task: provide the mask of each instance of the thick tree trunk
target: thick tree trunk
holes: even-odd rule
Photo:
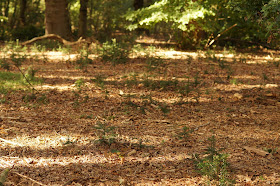
[[[45,34],[55,34],[60,36],[64,38],[65,39],[72,39],[72,36],[70,22],[68,7],[68,1],[66,0],[45,0],[46,9],[45,12]]]
[[[86,37],[87,27],[87,12],[88,0],[80,0],[80,8],[79,23],[79,27],[78,36],[81,37],[85,38]]]

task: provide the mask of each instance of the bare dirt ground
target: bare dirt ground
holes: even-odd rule
[[[217,149],[223,148],[222,153],[229,154],[228,161],[230,165],[229,173],[236,182],[235,185],[276,185],[280,183],[280,127],[280,67],[278,62],[273,59],[270,53],[253,54],[249,53],[225,54],[219,51],[214,59],[201,52],[185,52],[157,49],[154,55],[161,56],[162,64],[151,66],[147,65],[147,60],[143,57],[132,58],[125,64],[113,65],[109,63],[104,63],[92,56],[93,63],[88,65],[87,72],[77,69],[75,63],[67,63],[62,54],[54,52],[45,52],[47,61],[30,59],[24,62],[22,68],[32,66],[39,71],[35,75],[45,80],[42,84],[36,86],[35,99],[22,99],[29,92],[22,90],[12,91],[5,95],[6,101],[0,104],[0,170],[11,168],[6,185],[206,185],[207,179],[196,171],[192,159],[195,152],[202,155],[209,144],[208,138],[215,135]],[[110,145],[95,143],[99,139],[95,126],[99,123],[115,126],[115,142]],[[187,139],[177,139],[184,126],[194,129]],[[177,88],[189,82],[198,82],[190,87],[189,94],[187,87],[181,94]],[[83,83],[78,88],[77,83],[81,78]],[[218,61],[221,56],[224,61]]]

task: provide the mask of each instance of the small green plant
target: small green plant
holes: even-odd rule
[[[11,169],[6,168],[8,169],[3,170],[0,175],[0,186],[4,186],[5,183],[8,176],[9,170]]]
[[[25,73],[24,76],[25,74],[25,79],[23,80],[31,82],[32,81],[36,80],[35,77],[35,73],[39,71],[37,69],[36,71],[33,67],[29,67]]]
[[[187,64],[191,64],[193,60],[193,57],[188,55],[187,58]]]
[[[95,141],[96,143],[110,145],[115,142],[117,134],[115,132],[115,127],[111,126],[108,126],[108,123],[99,121],[97,121],[97,123],[94,128],[96,129],[96,135],[98,139]]]
[[[79,58],[76,60],[77,68],[84,71],[85,72],[87,72],[87,66],[90,64],[92,64],[92,60],[89,57],[89,52],[88,48],[84,48],[80,50]]]
[[[164,114],[165,115],[170,112],[170,108],[169,108],[168,104],[164,103],[162,103],[158,105],[158,107]]]
[[[188,79],[187,82],[180,86],[179,85],[178,92],[180,95],[180,96],[181,101],[179,102],[182,102],[184,97],[189,97],[189,95],[191,92],[192,91],[193,91],[192,83],[190,81],[189,77],[186,79]]]
[[[239,83],[238,79],[234,78],[230,80],[230,83],[234,85],[238,85]]]
[[[80,80],[75,81],[75,84],[76,90],[71,91],[74,93],[75,99],[73,105],[76,107],[80,105],[80,103],[84,103],[88,101],[89,97],[85,92],[83,95],[83,88],[85,87],[85,83],[83,79],[78,79]]]
[[[30,102],[35,102],[41,104],[46,104],[50,101],[49,100],[46,96],[45,94],[42,94],[38,92],[34,93],[33,91],[30,93],[28,93],[22,96],[22,99],[25,103]]]
[[[85,83],[83,79],[79,79],[75,81],[75,86],[80,92],[81,90],[83,85],[84,87]]]
[[[105,83],[105,81],[106,77],[102,75],[99,74],[94,77],[96,78],[91,80],[95,83],[96,87],[97,86],[101,88],[102,89],[104,89]]]
[[[188,141],[190,136],[190,134],[195,130],[188,128],[190,127],[185,126],[182,128],[182,132],[178,133],[176,137],[181,140]]]
[[[62,145],[73,145],[78,142],[76,141],[78,140],[75,140],[71,141],[70,137],[68,136],[66,141],[61,141]]]
[[[150,72],[154,71],[158,68],[164,65],[164,62],[162,58],[158,57],[156,57],[146,56],[146,67],[148,72]]]
[[[264,152],[265,151],[271,154],[276,154],[277,152],[277,148],[264,148]]]
[[[269,80],[268,76],[264,73],[262,75],[264,81],[265,81]]]
[[[6,57],[5,56],[1,58],[0,61],[0,66],[1,68],[6,70],[9,71],[11,67],[11,65],[8,61]]]
[[[130,53],[128,48],[126,44],[124,43],[119,43],[115,40],[117,39],[112,39],[111,42],[105,42],[102,47],[99,51],[99,56],[103,62],[111,62],[113,65],[126,63],[128,60],[129,53]]]
[[[129,75],[124,78],[128,78],[125,80],[125,84],[130,87],[134,85],[138,85],[139,83],[138,79],[137,81],[138,75],[137,73],[130,73]]]
[[[88,115],[84,114],[83,113],[80,117],[80,119],[93,119],[93,114]]]
[[[204,158],[200,158],[198,154],[194,154],[194,160],[196,167],[197,170],[203,175],[207,176],[211,181],[214,180],[218,181],[220,186],[221,185],[229,185],[233,184],[234,181],[230,179],[230,175],[228,171],[229,167],[229,164],[227,160],[229,154],[224,154],[219,152],[223,149],[216,149],[216,140],[214,135],[207,140],[211,143],[210,144],[205,152],[206,156]]]

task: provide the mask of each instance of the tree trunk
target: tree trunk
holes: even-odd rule
[[[68,7],[68,1],[66,0],[45,0],[45,4],[46,8],[45,13],[45,34],[55,34],[60,36],[65,39],[69,40],[73,38],[72,37],[70,22]]]
[[[25,13],[27,5],[27,0],[21,0],[20,3],[20,13],[19,17],[20,21],[19,24],[23,26],[25,25]]]
[[[140,9],[144,7],[144,0],[134,0],[134,5],[133,3],[134,9],[135,10],[136,10]]]
[[[15,26],[16,20],[17,6],[18,1],[15,1],[14,4],[14,10],[12,16],[10,18],[10,27],[12,30]]]
[[[79,25],[78,36],[81,37],[85,38],[86,37],[87,27],[87,12],[88,0],[80,0],[80,10],[79,21]]]
[[[6,17],[10,16],[7,14],[9,14],[9,10],[10,0],[7,0],[4,5],[5,6],[4,15]]]

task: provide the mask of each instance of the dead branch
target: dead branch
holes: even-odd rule
[[[52,39],[57,41],[64,45],[72,46],[73,45],[78,45],[82,43],[86,43],[88,44],[90,43],[85,40],[81,38],[80,38],[76,41],[74,42],[68,41],[64,39],[58,35],[54,34],[47,34],[47,35],[36,37],[30,40],[26,41],[20,44],[22,45],[26,45],[34,43],[34,42],[46,39]]]
[[[35,180],[27,176],[21,174],[14,171],[11,172],[19,176],[29,180],[39,185],[44,186],[48,186]]]
[[[209,47],[223,34],[229,30],[235,27],[236,26],[238,25],[236,24],[233,25],[222,32],[217,35],[214,39],[212,39],[210,43],[207,42],[204,48],[205,48],[205,49]]]

